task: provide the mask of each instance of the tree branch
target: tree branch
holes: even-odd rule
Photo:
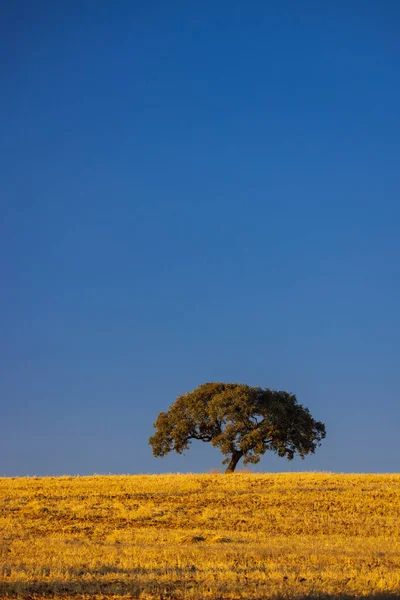
[[[205,442],[209,442],[214,438],[210,435],[205,435],[207,434],[202,435],[190,434],[192,435],[188,436],[188,439],[193,439],[200,440]]]

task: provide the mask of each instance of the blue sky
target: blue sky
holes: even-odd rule
[[[160,472],[205,472],[221,466],[222,455],[207,444],[195,443],[185,457],[153,458],[147,442],[155,418],[180,394],[206,381],[234,381],[293,392],[327,428],[327,439],[314,456],[292,462],[265,455],[255,469],[263,471],[304,470],[380,472],[398,471],[400,320],[399,237],[400,81],[400,6],[394,1],[306,2],[105,2],[3,2],[0,23],[0,115],[1,201],[0,244],[2,334],[0,352],[0,475],[31,475]]]

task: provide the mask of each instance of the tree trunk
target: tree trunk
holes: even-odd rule
[[[237,465],[237,464],[242,457],[244,452],[240,451],[235,451],[232,455],[232,457],[226,469],[225,474],[232,473],[234,472]]]

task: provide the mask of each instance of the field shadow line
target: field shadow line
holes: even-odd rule
[[[143,585],[133,580],[114,580],[106,582],[102,581],[65,581],[59,580],[48,582],[34,582],[28,583],[20,581],[12,582],[0,582],[0,598],[17,598],[21,600],[29,600],[33,598],[76,598],[83,597],[88,600],[99,596],[103,597],[109,595],[113,597],[124,596],[140,599],[142,593],[153,594],[156,599],[158,586],[156,577],[153,585],[148,583]],[[291,600],[360,600],[360,594],[296,594],[290,597]],[[400,592],[379,591],[362,597],[362,600],[400,600]],[[160,593],[163,589],[162,597],[173,600],[182,598],[182,589],[176,589],[164,584],[160,584]],[[277,600],[282,596],[276,595],[269,596],[265,594],[252,595],[251,600]],[[226,600],[225,594],[216,592],[215,600]],[[191,590],[195,591],[197,585],[193,585]],[[195,597],[202,598],[200,589],[200,595]]]

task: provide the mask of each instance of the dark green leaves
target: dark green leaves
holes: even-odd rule
[[[297,454],[303,458],[310,453],[314,453],[316,448],[325,436],[325,425],[313,419],[308,409],[298,403],[295,395],[284,392],[233,383],[205,383],[192,391],[178,397],[167,412],[161,412],[154,425],[156,432],[149,440],[154,456],[161,457],[173,450],[180,454],[187,449],[193,439],[208,442],[219,448],[224,456],[244,456],[244,463],[257,463],[262,455],[268,450],[290,460]]]

